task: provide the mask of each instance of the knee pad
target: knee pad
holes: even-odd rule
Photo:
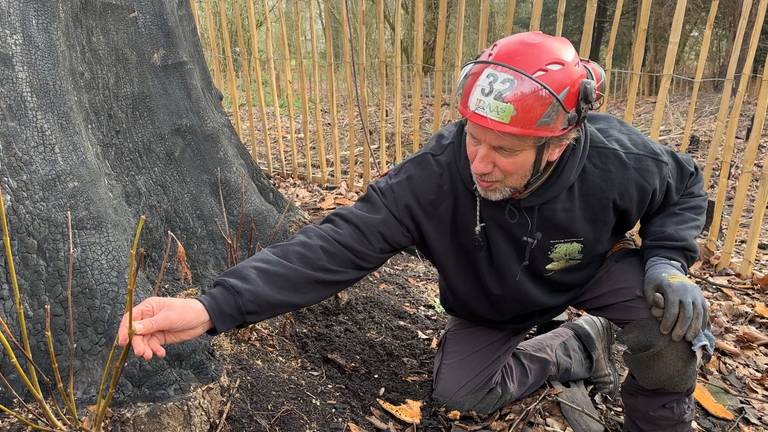
[[[670,335],[665,335],[660,332],[658,320],[652,318],[631,323],[622,330],[618,339],[627,346],[624,356],[624,360],[630,372],[641,386],[650,390],[661,390],[673,392],[684,392],[691,389],[695,385],[697,374],[697,358],[691,347],[691,343],[684,339],[680,341],[673,341]]]

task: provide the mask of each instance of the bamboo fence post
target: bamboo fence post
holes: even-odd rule
[[[368,95],[367,74],[366,35],[366,15],[365,0],[360,0],[358,14],[358,50],[359,58],[358,60],[360,67],[357,73],[359,81],[358,89],[360,108],[361,121],[363,126],[364,139],[362,140],[363,148],[362,156],[363,158],[363,188],[365,189],[370,182],[371,178],[371,152],[369,130]]]
[[[603,99],[600,109],[601,112],[607,112],[608,100],[610,93],[610,84],[614,79],[612,67],[614,49],[620,21],[624,0],[617,0],[616,8],[614,14],[612,22],[608,45],[606,50],[605,67],[606,75],[608,79],[608,84],[604,90]],[[617,93],[619,76],[617,72],[615,75],[616,84],[615,82],[613,88],[614,93]]]
[[[463,44],[464,22],[466,0],[458,0],[457,12],[456,35],[456,44],[454,64],[454,71],[453,80],[455,84],[460,75],[463,57],[462,58]],[[454,94],[450,99],[450,112],[451,120],[457,119],[457,112],[455,109],[456,98]],[[456,89],[452,89],[452,94],[455,93]]]
[[[335,74],[333,41],[332,28],[330,21],[333,16],[331,9],[331,0],[324,1],[325,29],[325,36],[327,87],[329,102],[329,108],[331,115],[331,136],[334,164],[334,183],[339,185],[342,180],[339,141],[337,106],[337,98],[335,85],[336,81]]]
[[[205,0],[205,12],[208,31],[207,30],[210,49],[210,58],[213,66],[214,78],[214,85],[221,90],[223,85],[223,79],[220,64],[218,42],[218,34],[212,9],[211,1],[219,1],[217,0]]]
[[[589,58],[591,48],[597,4],[597,0],[587,0],[584,22],[581,39],[579,53],[582,58]]]
[[[309,18],[312,56],[313,61],[314,99],[314,110],[315,124],[317,136],[317,144],[319,160],[320,180],[321,184],[327,184],[327,170],[326,153],[323,122],[321,116],[320,79],[319,62],[317,38],[315,23],[315,10],[314,1],[309,0]]]
[[[739,120],[749,81],[748,77],[751,72],[760,37],[762,27],[768,5],[768,0],[760,0],[756,17],[748,48],[747,56],[742,69],[742,78],[739,83],[736,98],[732,107],[725,139],[725,143],[722,153],[722,159],[716,197],[714,214],[707,241],[707,246],[710,251],[714,251],[720,230],[724,209],[730,174],[730,167],[735,144],[735,138]],[[722,259],[716,266],[719,271],[727,264]],[[750,168],[742,165],[742,171]]]
[[[233,16],[235,24],[237,41],[240,52],[243,81],[246,91],[246,98],[248,121],[248,133],[250,141],[250,148],[251,156],[254,161],[258,161],[255,137],[255,131],[253,107],[253,102],[251,92],[249,65],[249,57],[245,47],[245,42],[241,20],[241,9],[238,1],[234,1]]]
[[[394,56],[394,65],[395,73],[393,74],[394,82],[394,110],[395,144],[395,162],[399,164],[402,160],[402,142],[401,129],[402,115],[401,111],[402,81],[402,69],[401,62],[402,50],[401,43],[402,21],[402,0],[396,0],[395,5],[394,44],[395,51]]]
[[[435,83],[434,96],[432,133],[434,133],[440,128],[442,121],[443,77],[443,63],[445,40],[446,17],[447,9],[447,0],[440,0],[437,20],[438,26],[435,53]]]
[[[707,159],[703,171],[705,189],[709,185],[709,181],[717,155],[722,137],[729,108],[735,72],[737,67],[739,57],[748,19],[750,14],[752,1],[744,1],[738,26],[732,50],[724,84],[717,119],[715,131],[712,137],[708,152]]]
[[[513,34],[513,28],[515,11],[516,7],[516,0],[508,0],[507,5],[506,11],[504,28],[505,36]],[[560,1],[566,1],[562,0]]]
[[[251,40],[251,52],[252,66],[254,71],[257,88],[257,92],[260,114],[262,125],[263,144],[267,161],[267,170],[269,175],[273,176],[273,166],[271,146],[268,130],[269,130],[269,125],[267,120],[266,111],[265,95],[262,83],[262,75],[258,45],[258,37],[255,14],[255,8],[252,0],[246,1],[248,18]],[[253,151],[255,151],[255,137],[252,133],[253,147]],[[246,88],[250,95],[250,83]]]
[[[333,176],[334,184],[341,184],[341,156],[339,150],[339,119],[336,110],[336,68],[334,64],[333,41],[333,29],[329,21],[334,17],[331,11],[331,0],[327,0],[323,3],[323,7],[325,18],[325,54],[326,86],[328,93],[328,109],[331,114],[331,146],[333,150]]]
[[[676,8],[673,17],[673,23],[670,32],[661,81],[651,126],[650,137],[655,140],[658,140],[662,120],[662,116],[666,107],[666,103],[668,96],[670,83],[674,69],[685,12],[687,0],[677,0]]]
[[[415,7],[414,22],[415,33],[414,38],[414,71],[412,114],[411,120],[413,129],[412,146],[412,152],[415,153],[420,149],[420,130],[422,98],[423,60],[424,17],[424,2],[420,1],[416,1],[414,7]]]
[[[384,0],[377,0],[377,15],[378,47],[378,70],[379,92],[379,143],[380,151],[379,160],[381,173],[386,172],[388,163],[387,156],[387,142],[386,137],[387,123],[386,109],[387,111],[386,74],[385,23],[385,7]]]
[[[271,96],[275,117],[275,125],[277,130],[278,148],[278,154],[280,162],[282,176],[286,176],[286,167],[285,152],[283,138],[282,121],[280,105],[280,99],[277,88],[277,76],[274,58],[272,30],[270,16],[270,11],[267,0],[263,0],[264,13],[265,35],[266,53],[270,76],[270,84]]]
[[[638,18],[636,38],[633,47],[633,54],[632,69],[627,98],[627,101],[624,118],[628,123],[632,123],[634,116],[635,104],[640,81],[640,75],[643,59],[651,5],[652,0],[642,0],[641,7],[638,12]]]
[[[285,12],[288,0],[284,0],[282,5],[278,4],[277,8],[281,35],[281,39],[283,54],[283,77],[281,81],[285,83],[285,87],[289,116],[289,125],[291,145],[292,167],[292,174],[293,178],[298,178],[297,140],[294,122],[295,114],[294,110],[293,81],[291,62],[285,17]]]
[[[297,62],[300,90],[300,98],[302,113],[302,129],[304,149],[306,179],[311,183],[313,173],[312,164],[311,145],[309,127],[309,95],[303,58],[303,36],[304,32],[302,14],[299,5],[300,0],[293,0],[293,8],[295,29],[293,29],[294,37],[296,62]]]
[[[758,152],[768,106],[768,80],[765,75],[762,80],[755,113],[754,121],[750,138],[745,149],[745,154],[734,200],[731,213],[729,217],[727,232],[718,266],[722,263],[722,267],[727,267],[730,263],[739,229],[744,206],[749,188],[751,184],[754,165]],[[764,68],[768,66],[768,57],[767,55]],[[745,252],[744,261],[749,257]],[[752,223],[756,223],[754,217]]]
[[[530,20],[530,24],[529,31],[536,31],[540,30],[540,24],[543,5],[543,0],[533,0]]]
[[[747,243],[745,247],[744,256],[738,272],[742,277],[746,277],[751,276],[754,264],[766,209],[768,205],[768,164],[764,164],[760,180],[757,194],[755,199],[751,225],[749,230]],[[753,132],[758,132],[756,128]],[[756,136],[760,136],[759,132]]]
[[[566,0],[559,0],[558,3],[556,20],[556,31],[555,35],[559,37],[562,36],[563,25],[566,5]],[[619,0],[617,1],[621,2],[624,0]]]
[[[348,149],[348,159],[349,163],[348,176],[349,189],[352,190],[356,189],[355,185],[356,175],[356,131],[355,98],[353,76],[352,72],[351,47],[349,20],[349,12],[346,4],[346,0],[342,0],[342,17],[341,17],[343,33],[343,51],[345,68],[344,72],[345,76],[347,92]]]
[[[477,53],[482,52],[487,46],[488,27],[489,15],[489,0],[480,0],[480,14],[478,28],[478,40]]]
[[[223,37],[223,42],[227,65],[227,75],[229,83],[230,101],[235,122],[235,129],[238,136],[241,134],[241,127],[239,109],[239,104],[236,77],[234,69],[234,63],[232,55],[231,43],[228,26],[226,8],[223,0],[219,0],[219,6],[221,25]]]

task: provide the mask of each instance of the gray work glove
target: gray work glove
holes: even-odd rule
[[[684,336],[687,341],[692,341],[707,325],[709,319],[708,310],[708,305],[699,287],[688,279],[682,265],[678,262],[660,257],[652,257],[647,261],[645,271],[644,295],[654,317],[661,319],[660,329],[663,334],[671,334],[673,341],[680,341]]]

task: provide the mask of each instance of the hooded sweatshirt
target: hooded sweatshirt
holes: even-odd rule
[[[373,183],[355,205],[334,210],[320,224],[306,226],[288,241],[272,245],[221,274],[199,299],[206,307],[214,323],[213,335],[320,302],[363,278],[406,247],[415,246],[438,268],[441,304],[448,314],[487,326],[522,330],[550,319],[562,311],[597,273],[610,248],[639,222],[645,260],[656,255],[680,262],[686,268],[696,260],[698,249],[695,238],[702,230],[707,202],[700,171],[689,156],[676,153],[650,140],[636,129],[611,115],[588,114],[580,137],[568,146],[546,181],[526,198],[491,201],[481,198],[475,191],[465,147],[464,121],[455,122],[439,130],[422,150]]]

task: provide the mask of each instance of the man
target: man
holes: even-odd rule
[[[425,148],[376,181],[354,206],[336,210],[320,224],[305,227],[286,243],[273,245],[223,273],[206,293],[196,299],[150,298],[133,309],[136,334],[131,341],[135,354],[146,359],[166,354],[162,345],[190,339],[206,332],[215,334],[314,304],[351,285],[408,246],[415,245],[439,269],[440,300],[450,317],[435,359],[434,398],[452,409],[487,413],[537,390],[548,378],[564,381],[590,378],[598,390],[615,394],[619,379],[609,353],[614,333],[608,320],[625,329],[630,373],[622,388],[626,431],[690,431],[694,410],[691,394],[697,366],[691,343],[708,323],[707,306],[699,288],[684,276],[699,252],[694,239],[703,227],[706,199],[699,170],[689,157],[675,153],[649,140],[635,129],[610,115],[586,114],[597,103],[604,77],[600,66],[580,58],[568,40],[533,32],[504,37],[463,68],[457,91],[459,111],[465,118],[440,130]],[[524,341],[529,329],[562,313],[570,304],[591,313],[545,334]],[[625,236],[640,221],[643,246],[637,249]],[[120,328],[120,343],[129,343],[125,319]],[[675,367],[657,368],[671,360]]]

